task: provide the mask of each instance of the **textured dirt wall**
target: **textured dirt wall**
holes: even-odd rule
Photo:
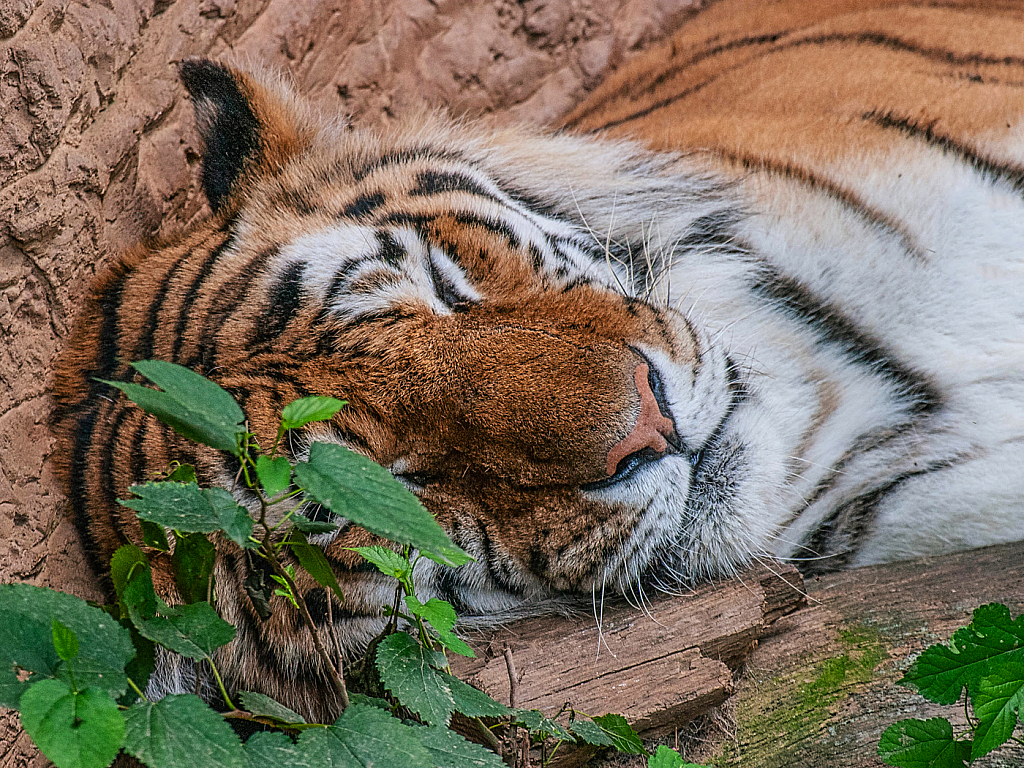
[[[698,0],[325,0],[0,0],[0,531],[0,581],[22,580],[98,598],[47,460],[53,444],[45,425],[48,403],[44,394],[51,361],[69,330],[81,292],[108,255],[146,235],[174,230],[204,210],[197,184],[199,165],[191,110],[175,77],[175,61],[193,55],[246,57],[288,70],[301,91],[320,103],[336,106],[363,124],[385,124],[424,104],[446,107],[454,113],[494,113],[497,119],[545,123],[561,115],[615,66],[675,29]],[[9,715],[0,717],[0,767],[45,764]]]

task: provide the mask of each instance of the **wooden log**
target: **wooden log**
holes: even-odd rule
[[[969,622],[974,608],[993,601],[1007,604],[1014,616],[1024,611],[1024,546],[1024,542],[972,551],[851,570],[813,579],[804,585],[793,569],[772,565],[778,575],[763,567],[733,580],[703,587],[691,595],[656,601],[648,614],[625,605],[606,606],[600,630],[592,615],[573,619],[544,617],[511,624],[476,643],[479,659],[459,661],[456,672],[503,702],[509,702],[509,680],[502,651],[510,647],[520,676],[517,705],[556,713],[566,701],[587,714],[620,711],[652,742],[724,702],[716,719],[732,722],[709,743],[684,745],[693,761],[746,768],[881,768],[876,752],[880,734],[897,719],[944,716],[958,728],[965,725],[963,706],[934,706],[898,682],[916,654],[933,643],[946,641],[955,629]],[[1021,768],[1024,764],[1024,746],[1002,747],[973,765],[982,768]],[[601,765],[602,761],[585,751],[567,756],[566,766]],[[646,758],[615,758],[616,768],[647,766]],[[808,604],[803,607],[801,589],[806,589]]]
[[[510,703],[511,686],[504,649],[510,649],[519,676],[516,705],[554,715],[567,703],[575,709],[593,715],[618,712],[648,736],[663,733],[721,704],[733,690],[733,670],[739,666],[773,622],[804,604],[801,578],[793,567],[776,565],[754,567],[735,579],[699,588],[690,594],[660,600],[648,612],[622,603],[605,605],[598,622],[594,616],[534,618],[502,628],[477,644],[478,658],[452,660],[454,672],[504,703]]]

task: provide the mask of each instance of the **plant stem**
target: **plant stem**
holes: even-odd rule
[[[143,701],[149,701],[145,695],[131,679],[132,678],[127,678],[128,684]]]
[[[473,718],[480,734],[488,746],[500,756],[502,753],[501,743],[493,733],[483,722],[479,717]]]
[[[219,687],[223,698],[229,709],[236,710],[237,708],[229,696],[224,685],[218,670],[211,657],[207,655],[206,659],[214,675]]]
[[[287,582],[292,592],[297,598],[298,610],[311,635],[316,650],[329,675],[332,684],[344,710],[349,707],[349,698],[343,676],[342,663],[339,656],[337,669],[324,647],[315,624],[308,612],[304,597],[299,593],[293,580],[281,565],[273,551],[265,548],[265,554],[277,574]]]

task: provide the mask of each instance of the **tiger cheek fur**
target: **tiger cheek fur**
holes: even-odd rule
[[[213,213],[183,233],[115,257],[92,285],[52,382],[57,455],[82,536],[102,573],[119,544],[142,541],[138,521],[115,500],[177,460],[195,464],[202,483],[229,486],[238,467],[217,452],[190,444],[97,381],[134,378],[129,362],[154,357],[186,365],[220,383],[238,399],[260,444],[272,443],[283,406],[304,395],[332,395],[350,403],[330,421],[291,432],[284,450],[302,460],[315,440],[343,444],[388,468],[477,561],[452,570],[421,559],[414,572],[419,597],[443,597],[477,627],[548,606],[566,592],[635,594],[730,573],[759,556],[791,556],[812,572],[1024,538],[1024,331],[1018,308],[1024,289],[1024,204],[1019,139],[1024,97],[1005,84],[1024,82],[1021,21],[975,5],[903,8],[857,0],[855,11],[795,0],[749,9],[743,0],[720,0],[694,19],[674,41],[626,67],[566,120],[574,128],[632,137],[661,152],[624,140],[481,127],[425,117],[381,136],[317,115],[276,78],[197,60],[181,65],[205,145],[203,183]],[[244,590],[259,566],[221,545],[216,568],[217,608],[239,631],[217,657],[229,687],[266,692],[307,717],[328,721],[338,712],[307,631],[285,604],[263,622]],[[305,512],[340,526],[318,537],[346,595],[343,605],[301,573],[299,591],[339,657],[353,658],[380,629],[395,586],[350,550],[381,540],[312,504]],[[203,671],[164,653],[149,694],[202,688]],[[153,576],[166,599],[177,599],[166,563],[156,558]]]

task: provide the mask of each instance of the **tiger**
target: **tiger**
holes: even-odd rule
[[[201,483],[231,488],[238,460],[185,440],[103,382],[138,380],[129,363],[153,358],[178,363],[211,378],[237,398],[260,445],[272,444],[283,405],[301,396],[333,396],[349,403],[326,423],[309,424],[286,442],[288,456],[301,461],[314,441],[341,444],[387,468],[475,561],[452,569],[421,558],[414,575],[418,597],[446,599],[467,622],[497,621],[569,595],[616,594],[641,598],[734,573],[756,560],[790,559],[808,574],[1024,539],[1024,9],[1011,2],[885,0],[720,0],[694,16],[674,37],[618,70],[551,130],[424,114],[385,131],[357,127],[307,105],[279,75],[196,58],[179,64],[204,145],[202,181],[210,212],[183,231],[115,255],[91,286],[51,382],[57,454],[77,525],[101,573],[120,544],[144,542],[136,515],[115,502],[177,460],[194,465]],[[244,590],[255,566],[236,548],[219,546],[215,572],[217,611],[237,628],[237,637],[214,655],[228,689],[264,692],[309,719],[329,723],[341,708],[304,624],[284,605],[262,621]],[[330,637],[335,658],[353,660],[380,630],[395,584],[352,551],[382,540],[316,506],[308,514],[339,527],[316,538],[342,587],[344,603],[301,572],[297,584],[314,623]],[[146,696],[194,690],[206,673],[190,661],[163,654]],[[164,556],[154,553],[153,580],[166,601],[180,600]],[[238,503],[254,508],[250,491],[234,489]]]

